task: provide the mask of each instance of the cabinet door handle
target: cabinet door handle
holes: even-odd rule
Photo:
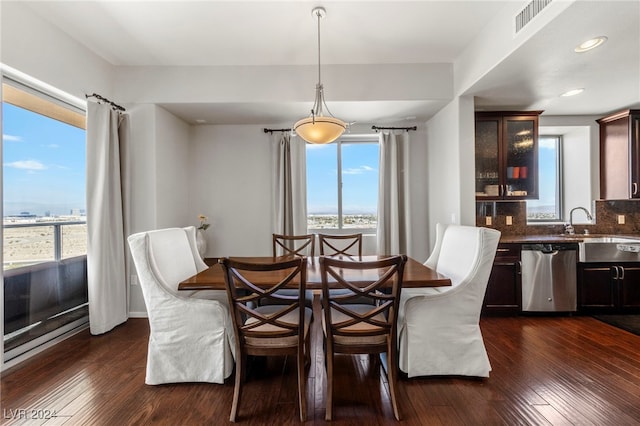
[[[619,270],[617,266],[613,266],[612,269],[614,274],[613,277],[614,280],[618,280],[619,278]]]
[[[637,195],[638,191],[638,184],[635,182],[633,182],[632,185],[632,195]]]
[[[619,268],[620,274],[618,279],[620,280],[624,280],[625,276],[625,271],[624,267],[621,266],[617,268]]]

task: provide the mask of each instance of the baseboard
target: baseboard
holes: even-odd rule
[[[76,334],[89,328],[89,323],[85,318],[60,328],[67,329],[55,337],[50,338],[46,335],[32,341],[22,347],[16,348],[16,355],[12,355],[12,350],[3,354],[3,361],[0,370],[4,375],[7,370],[17,366],[21,363],[38,354],[54,346],[58,343]],[[54,333],[59,330],[53,330]],[[27,351],[23,349],[28,348]]]
[[[148,313],[145,311],[141,311],[143,312],[129,312],[129,318],[148,318]]]

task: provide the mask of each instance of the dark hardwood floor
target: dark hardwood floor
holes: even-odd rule
[[[493,370],[489,379],[438,377],[399,380],[399,395],[404,425],[640,425],[640,337],[605,324],[589,317],[496,317],[482,319],[481,324]],[[85,331],[3,374],[1,382],[2,424],[91,425],[198,425],[227,423],[233,391],[233,376],[224,385],[206,384],[184,384],[149,386],[144,384],[148,324],[146,319],[133,319],[104,336],[91,336]],[[241,402],[239,423],[261,425],[298,424],[295,365],[292,359],[274,358],[253,365]],[[345,357],[338,357],[334,424],[358,425],[396,424],[388,399],[387,387],[376,368],[370,368],[368,357]],[[318,320],[313,327],[314,348],[307,384],[308,424],[323,424],[326,382]],[[35,419],[53,413],[57,416],[48,421]]]

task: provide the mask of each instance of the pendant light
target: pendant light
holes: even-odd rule
[[[321,81],[320,58],[320,19],[327,15],[324,7],[317,7],[312,10],[312,15],[317,18],[318,32],[318,81],[316,88],[315,101],[309,117],[302,119],[295,123],[293,128],[295,132],[307,142],[317,144],[324,144],[332,142],[342,135],[347,126],[343,121],[333,116],[328,109],[324,100],[323,86]],[[324,109],[326,109],[328,116],[324,116]]]

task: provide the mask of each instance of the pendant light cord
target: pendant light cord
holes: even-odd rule
[[[321,56],[320,52],[321,48],[320,41],[320,26],[321,14],[320,10],[316,10],[317,22],[317,35],[318,57],[318,85],[321,85]]]

